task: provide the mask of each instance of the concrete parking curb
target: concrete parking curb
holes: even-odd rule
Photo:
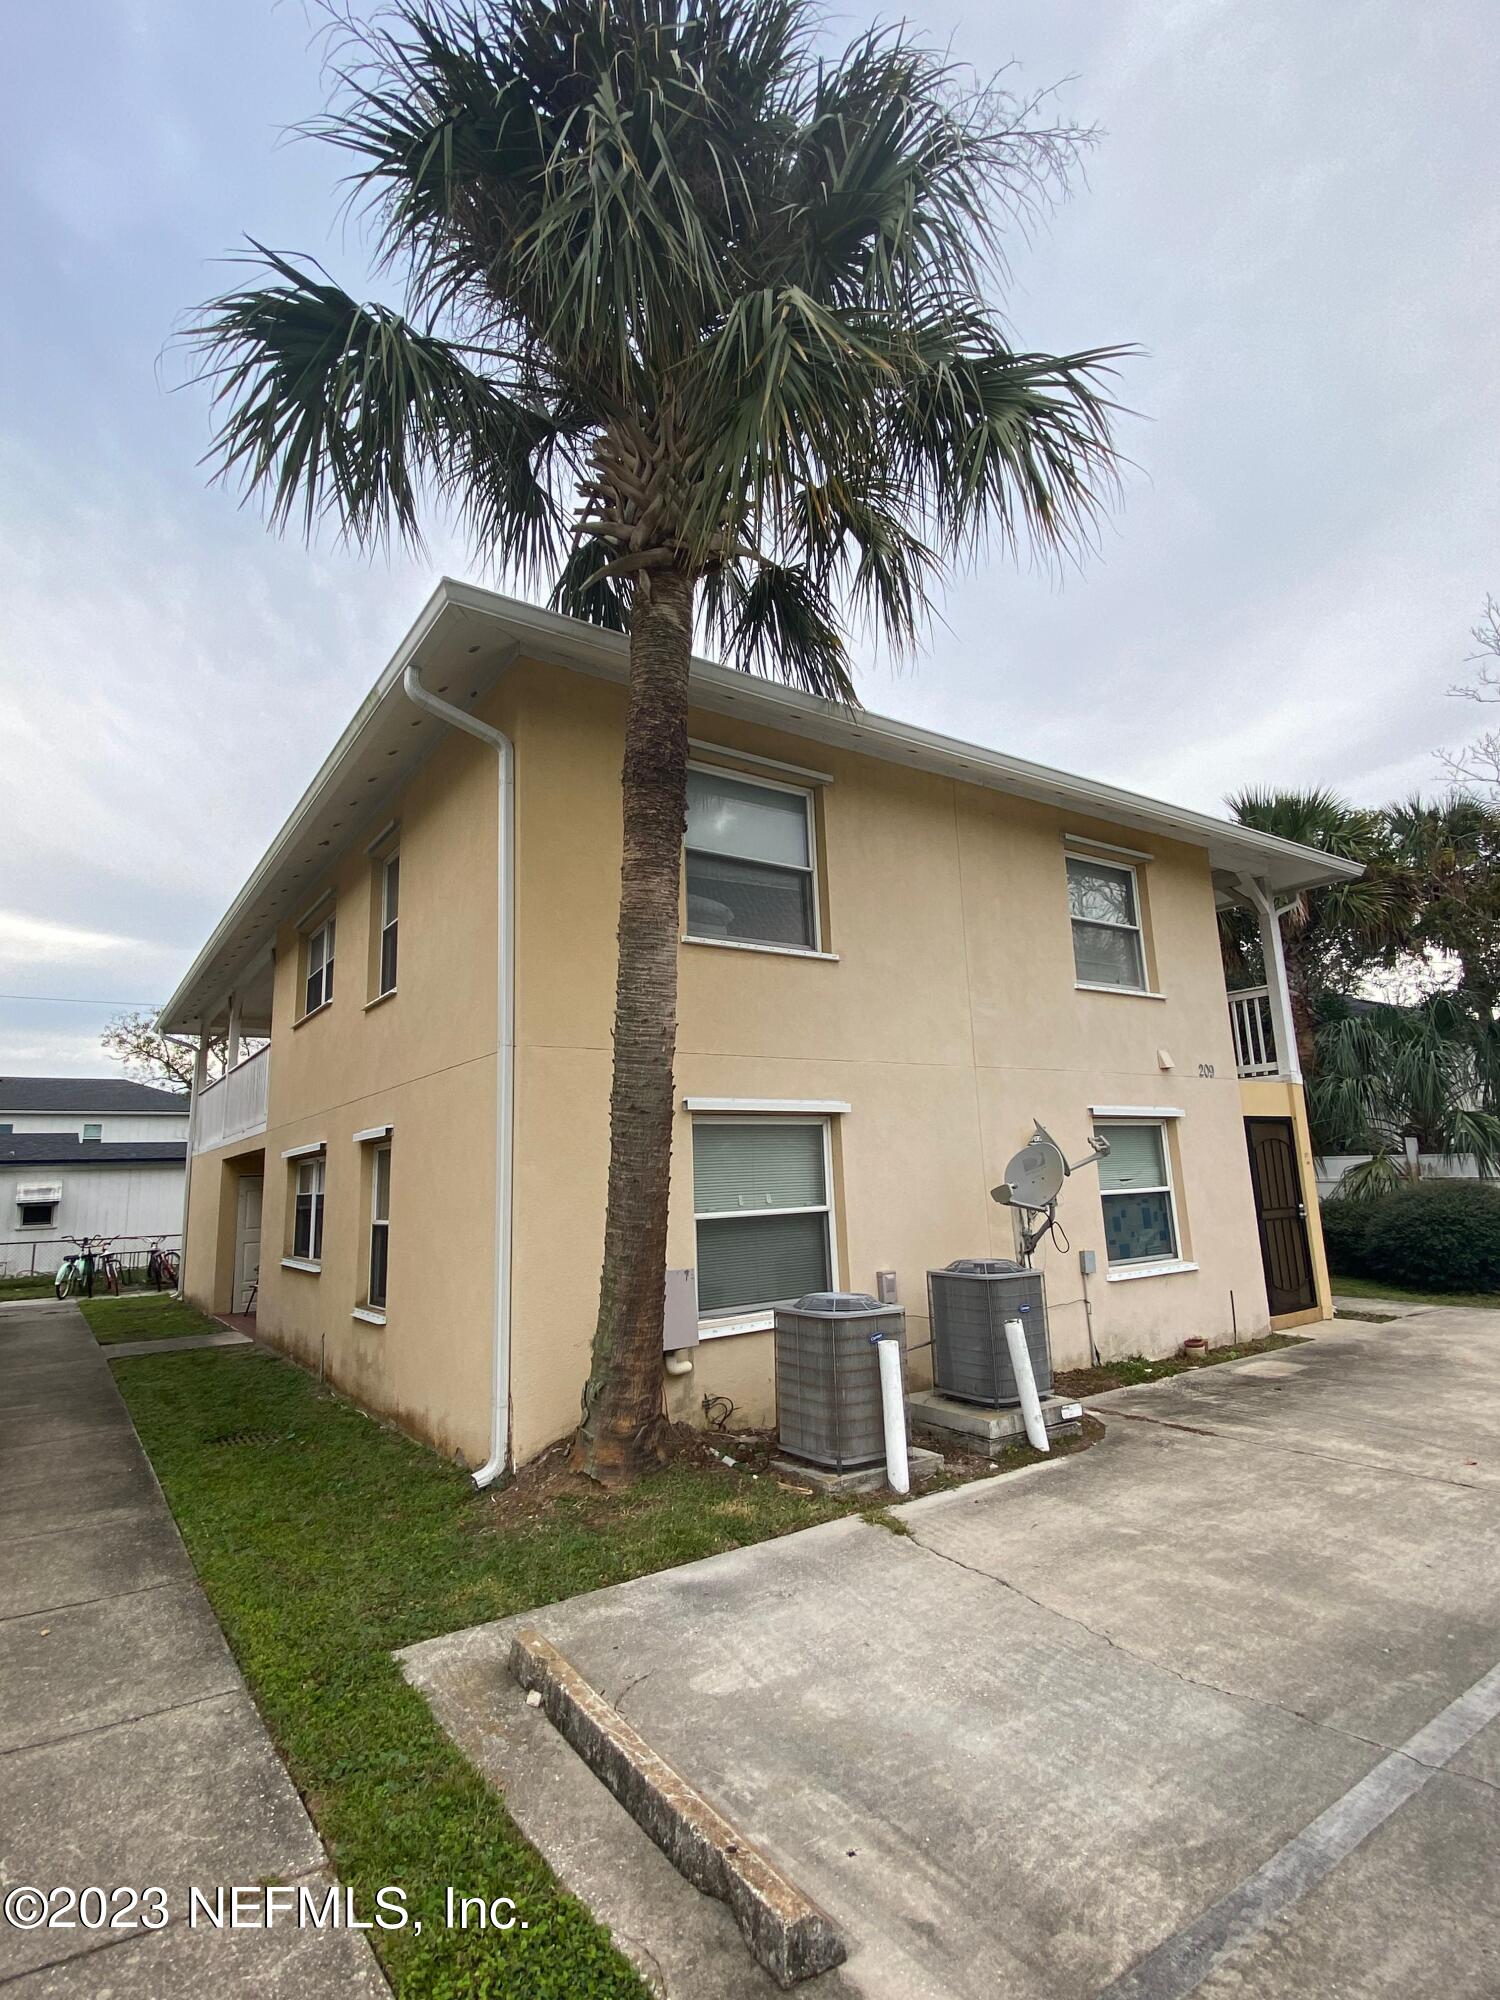
[[[550,1643],[529,1627],[514,1635],[509,1660],[511,1674],[527,1691],[537,1691],[550,1721],[691,1884],[728,1905],[754,1958],[784,1989],[842,1963],[847,1950],[831,1919],[668,1764]]]

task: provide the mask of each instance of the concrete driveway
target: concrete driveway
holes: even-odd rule
[[[1496,1996],[1500,1987],[1500,1314],[1450,1311],[1337,1330],[1282,1354],[1103,1399],[1107,1441],[1079,1458],[898,1509],[907,1536],[854,1518],[528,1615],[645,1737],[834,1916],[849,1944],[848,1962],[805,1990],[875,2000],[1173,1999],[1177,1996]],[[568,1882],[588,1900],[663,1992],[721,2000],[772,1993],[722,1909],[688,1888],[504,1674],[511,1621],[415,1648],[406,1668]]]

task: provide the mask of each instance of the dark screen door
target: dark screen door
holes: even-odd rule
[[[1291,1119],[1254,1118],[1245,1120],[1254,1195],[1270,1311],[1275,1316],[1312,1308],[1316,1304],[1304,1200]]]

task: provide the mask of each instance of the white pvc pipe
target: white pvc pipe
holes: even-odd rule
[[[1004,1329],[1011,1362],[1017,1385],[1027,1436],[1033,1448],[1042,1453],[1048,1453],[1050,1449],[1022,1322],[1017,1319],[1006,1321]]]
[[[884,1441],[888,1484],[897,1494],[905,1494],[911,1489],[906,1438],[906,1414],[902,1366],[901,1342],[895,1335],[886,1335],[877,1339],[884,1428]]]
[[[497,842],[498,906],[496,1139],[494,1225],[495,1231],[490,1456],[471,1476],[476,1487],[485,1488],[503,1474],[509,1461],[514,1070],[515,1066],[515,979],[514,746],[507,734],[435,695],[423,685],[414,660],[404,668],[403,691],[417,707],[489,744],[498,752]]]

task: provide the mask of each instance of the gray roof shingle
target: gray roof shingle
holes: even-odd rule
[[[0,1134],[0,1168],[15,1166],[168,1164],[185,1162],[186,1141],[104,1142],[82,1140],[77,1133]]]
[[[93,1116],[101,1114],[187,1115],[188,1094],[139,1083],[120,1077],[92,1078],[66,1077],[0,1077],[0,1119],[8,1113],[31,1115]]]

